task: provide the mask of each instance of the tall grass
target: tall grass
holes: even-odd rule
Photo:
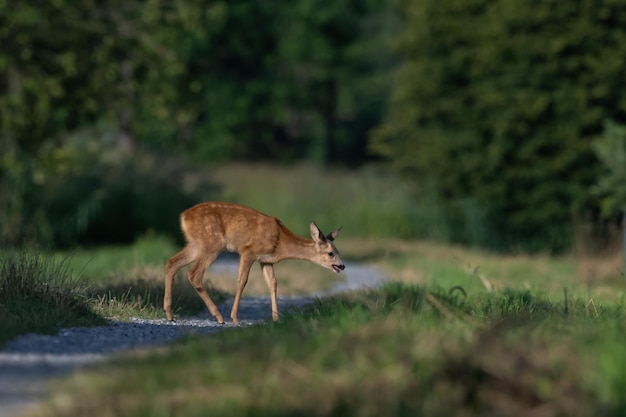
[[[27,250],[16,252],[1,252],[0,260],[0,344],[19,334],[27,332],[46,333],[53,333],[64,327],[83,325],[103,324],[105,320],[92,312],[89,301],[83,287],[73,279],[67,260],[54,260],[41,256],[38,252]]]
[[[27,333],[53,334],[64,327],[104,325],[110,319],[123,320],[133,317],[163,317],[162,307],[164,290],[162,264],[153,259],[154,254],[173,246],[158,240],[150,244],[140,243],[133,247],[80,251],[75,251],[73,256],[58,254],[53,255],[34,250],[0,251],[0,345],[17,336]],[[183,277],[175,281],[173,304],[173,310],[178,315],[188,316],[200,313],[206,308],[193,289]],[[207,287],[216,303],[225,299],[225,294],[208,284]],[[93,264],[84,264],[92,259]]]
[[[328,168],[311,164],[303,164],[286,167],[267,165],[245,165],[231,164],[215,167],[212,171],[213,179],[221,185],[221,199],[251,206],[267,214],[278,217],[295,232],[302,234],[308,233],[308,223],[314,219],[323,230],[331,230],[342,224],[345,232],[355,236],[399,237],[404,238],[434,234],[438,225],[432,222],[423,222],[424,218],[429,217],[429,208],[416,203],[415,195],[410,184],[376,166],[369,166],[356,171],[336,168]]]

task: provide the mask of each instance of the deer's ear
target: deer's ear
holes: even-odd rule
[[[317,243],[324,243],[326,240],[322,232],[317,226],[313,220],[310,224],[310,231],[312,239]]]
[[[334,241],[338,235],[342,228],[342,226],[336,229],[336,230],[325,236],[326,240],[330,241]]]

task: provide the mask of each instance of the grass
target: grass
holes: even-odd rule
[[[91,310],[86,292],[76,284],[68,267],[67,260],[53,261],[33,251],[23,251],[21,252],[4,252],[0,257],[0,344],[20,334],[29,332],[46,333],[54,333],[64,327],[85,325],[104,324],[105,320]]]
[[[495,415],[621,415],[626,409],[622,394],[626,367],[621,359],[626,352],[624,312],[621,307],[602,308],[597,315],[590,315],[582,304],[573,304],[565,314],[564,306],[523,291],[511,290],[503,294],[487,294],[469,299],[453,297],[446,291],[433,291],[421,286],[393,283],[379,291],[355,294],[323,301],[276,324],[221,332],[214,336],[189,338],[170,349],[132,355],[70,378],[56,396],[33,415],[152,416],[292,416],[459,415],[470,416]]]
[[[148,234],[131,245],[103,246],[92,248],[77,248],[69,252],[53,253],[53,259],[60,259],[69,258],[69,267],[84,281],[90,283],[101,283],[105,281],[117,281],[124,280],[126,275],[137,275],[142,269],[163,269],[166,261],[170,257],[179,249],[174,242],[161,236],[156,236]]]
[[[357,171],[334,168],[326,168],[311,164],[304,164],[287,167],[263,164],[230,164],[214,167],[212,171],[213,179],[222,186],[222,199],[250,206],[262,212],[280,218],[293,232],[308,236],[308,225],[312,219],[327,233],[339,226],[357,236],[408,237],[426,233],[425,227],[432,224],[420,221],[427,215],[427,207],[415,204],[410,184],[374,166],[365,167]]]
[[[104,325],[109,319],[124,320],[136,316],[156,318],[163,317],[163,270],[161,253],[174,253],[173,245],[166,240],[156,238],[151,242],[141,241],[130,247],[115,247],[73,251],[69,254],[55,254],[34,250],[11,251],[7,250],[0,252],[0,345],[19,335],[32,332],[36,333],[53,334],[63,327]],[[204,310],[205,306],[186,280],[179,276],[174,288],[173,309],[177,315],[194,315]],[[206,283],[216,303],[224,300],[225,294]]]
[[[568,289],[568,296],[598,303],[624,303],[626,295],[626,278],[622,269],[622,260],[619,253],[598,257],[586,257],[573,254],[560,256],[513,254],[506,255],[475,249],[423,241],[404,241],[388,239],[362,239],[351,239],[340,247],[347,258],[368,262],[379,267],[394,281],[424,285],[430,288],[437,287],[449,288],[459,286],[469,293],[473,294],[492,291],[496,292],[511,288],[543,294],[551,300],[562,300],[564,287]]]
[[[289,416],[460,415],[464,416],[507,415],[619,416],[625,413],[626,366],[622,359],[626,353],[626,319],[623,308],[624,282],[611,258],[596,262],[571,256],[558,257],[517,255],[504,256],[476,250],[424,242],[354,238],[342,235],[342,255],[350,262],[366,262],[384,270],[394,281],[379,291],[357,293],[322,301],[307,309],[265,326],[227,330],[213,336],[188,338],[170,348],[137,352],[74,375],[58,386],[50,400],[31,414],[38,416],[195,416],[228,415]],[[130,266],[121,260],[122,268],[108,279],[146,280],[132,288],[159,292],[161,266],[138,262]],[[115,250],[87,255],[108,257],[117,254]],[[179,277],[180,291],[189,286]],[[568,300],[564,298],[563,288],[568,288]],[[160,308],[160,293],[154,304]],[[119,289],[120,297],[130,289]],[[295,278],[279,272],[286,280]],[[159,284],[147,285],[152,279]]]

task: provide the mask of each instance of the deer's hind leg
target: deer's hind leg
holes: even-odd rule
[[[198,254],[196,246],[192,244],[188,244],[185,248],[168,260],[165,269],[165,279],[164,302],[164,309],[167,320],[172,321],[173,317],[171,309],[172,307],[172,296],[174,279],[175,275],[181,268],[195,260]]]
[[[189,281],[205,304],[211,314],[219,324],[223,324],[224,320],[215,304],[210,297],[205,288],[203,282],[204,272],[217,257],[221,251],[221,247],[212,249],[202,248],[196,261],[189,271],[188,276]]]

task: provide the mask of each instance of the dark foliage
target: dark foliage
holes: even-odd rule
[[[626,58],[626,3],[610,1],[585,1],[574,5],[557,1],[533,2],[526,0],[504,1],[402,1],[406,22],[397,43],[403,62],[395,79],[392,101],[385,120],[374,136],[373,148],[392,160],[397,169],[421,183],[431,181],[451,225],[453,240],[496,248],[516,248],[559,251],[568,248],[572,242],[574,218],[596,218],[597,204],[590,196],[589,189],[597,180],[601,166],[591,150],[592,140],[602,132],[604,120],[611,119],[623,124],[626,120],[626,96],[622,88]]]

